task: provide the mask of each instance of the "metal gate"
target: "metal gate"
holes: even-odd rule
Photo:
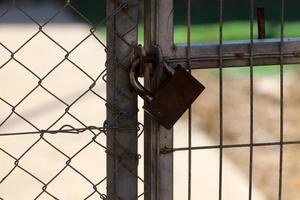
[[[258,10],[259,39],[255,39],[254,32],[256,23],[255,18],[256,9],[254,0],[247,1],[249,12],[249,40],[241,41],[225,41],[223,24],[224,20],[224,6],[226,2],[222,0],[218,0],[218,12],[219,26],[218,30],[219,40],[214,42],[192,43],[191,34],[192,0],[184,1],[186,17],[186,42],[179,44],[174,43],[174,12],[174,5],[179,2],[171,0],[146,0],[144,9],[145,17],[144,21],[145,29],[145,48],[150,55],[154,47],[159,46],[166,62],[170,64],[179,64],[186,67],[187,71],[206,69],[218,69],[219,82],[218,87],[218,111],[219,143],[208,145],[194,145],[193,140],[193,126],[192,107],[188,112],[186,122],[186,129],[187,145],[182,147],[173,147],[173,141],[176,136],[176,129],[167,130],[145,115],[145,150],[151,149],[150,153],[145,153],[145,199],[157,199],[170,200],[176,198],[194,199],[207,198],[200,193],[206,188],[199,188],[196,180],[192,186],[192,161],[198,158],[192,156],[196,151],[217,150],[219,155],[218,168],[218,180],[213,179],[218,183],[216,199],[224,199],[223,191],[224,159],[224,151],[228,149],[243,149],[249,152],[248,159],[248,193],[242,198],[253,199],[253,164],[255,147],[278,147],[277,162],[273,164],[279,167],[276,176],[278,181],[276,199],[283,199],[283,180],[284,146],[300,144],[298,140],[284,140],[284,65],[299,63],[298,53],[300,49],[299,38],[285,38],[285,0],[276,1],[271,3],[280,5],[280,38],[274,39],[264,39],[264,14],[262,9]],[[224,79],[224,70],[228,67],[241,67],[249,65],[249,102],[248,106],[249,118],[249,125],[248,130],[250,134],[248,142],[242,143],[224,143]],[[279,140],[273,141],[255,142],[254,137],[254,66],[263,66],[265,65],[279,65],[279,82],[279,103],[278,108],[280,117],[277,123],[279,127]],[[186,163],[187,167],[186,188],[177,188],[181,192],[174,190],[174,163],[174,155],[181,152],[186,152],[187,156]],[[145,77],[147,87],[154,91],[161,77]],[[179,197],[175,195],[184,191],[185,196]],[[192,196],[192,191],[200,195]],[[206,163],[204,159],[199,163]],[[206,180],[211,177],[202,177]]]
[[[253,164],[255,147],[278,147],[278,183],[276,199],[283,199],[284,147],[288,145],[299,145],[300,140],[284,140],[284,64],[300,64],[300,40],[296,38],[285,38],[285,0],[278,0],[280,7],[280,39],[275,39],[254,39],[255,11],[254,0],[247,1],[249,7],[250,39],[246,41],[225,41],[223,24],[224,20],[224,0],[218,0],[219,41],[204,43],[192,43],[191,34],[192,0],[185,0],[187,17],[186,22],[186,43],[174,44],[174,0],[144,0],[144,44],[146,56],[156,54],[157,48],[161,50],[163,60],[169,65],[179,64],[192,74],[195,70],[218,69],[218,144],[200,145],[194,144],[192,107],[188,111],[186,117],[185,137],[188,145],[178,147],[173,145],[176,138],[176,128],[167,130],[145,112],[144,117],[144,125],[138,122],[138,96],[129,84],[129,69],[138,44],[139,10],[142,4],[140,0],[106,0],[106,16],[93,22],[78,7],[80,1],[64,0],[41,22],[19,1],[8,1],[0,15],[0,21],[5,22],[7,16],[11,13],[22,15],[23,19],[34,26],[33,30],[18,31],[0,38],[0,50],[4,58],[0,64],[1,89],[0,94],[0,196],[0,200],[29,199],[107,199],[133,200],[138,199],[155,200],[192,199],[207,198],[200,196],[205,187],[198,188],[193,181],[193,164],[195,151],[216,150],[218,155],[218,170],[216,199],[224,199],[224,152],[228,149],[245,149],[248,153],[248,174],[247,199],[253,199]],[[280,103],[278,107],[280,116],[278,121],[280,136],[278,141],[256,142],[254,136],[254,66],[274,65],[279,65],[279,83]],[[249,66],[249,141],[242,143],[225,143],[224,124],[224,72],[225,68]],[[61,15],[70,12],[85,23],[83,32],[62,32],[66,28],[62,26],[54,30],[48,27]],[[182,188],[175,188],[176,153],[186,152],[186,169],[187,177]],[[145,64],[144,75],[144,86],[155,93],[164,77],[151,72],[156,65]],[[92,44],[100,46],[107,56],[106,63],[90,64],[83,61],[92,60],[102,60],[98,54],[91,55],[91,46],[84,46],[90,38],[94,40]],[[16,33],[25,34],[25,39],[16,45],[11,45],[5,40]],[[106,25],[106,44],[97,31]],[[264,38],[263,15],[260,20],[261,38]],[[48,57],[52,48],[61,56]],[[45,96],[52,99],[46,105],[40,104]],[[43,37],[45,43],[36,42],[37,37]],[[73,35],[83,36],[77,41],[73,41]],[[66,38],[71,38],[72,44],[65,45]],[[64,35],[63,40],[56,36],[59,31]],[[101,108],[106,110],[107,116],[103,117]],[[33,45],[44,48],[30,49]],[[200,194],[196,197],[192,195],[194,191]],[[103,83],[107,92],[103,95]],[[68,90],[76,91],[69,96]],[[80,48],[84,49],[81,54],[77,52]],[[1,24],[4,29],[9,27]],[[94,99],[90,103],[87,99]],[[178,193],[185,194],[178,197]],[[205,163],[206,159],[199,162]]]

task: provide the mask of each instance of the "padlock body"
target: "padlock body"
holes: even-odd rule
[[[192,104],[203,91],[205,88],[203,85],[184,69],[180,66],[177,66],[173,75],[168,79],[162,85],[155,94],[152,101],[144,106],[145,110],[163,126],[168,129],[172,128],[176,122]]]

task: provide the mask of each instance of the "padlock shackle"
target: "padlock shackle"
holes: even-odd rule
[[[150,91],[149,91],[145,88],[142,85],[138,80],[137,75],[136,77],[136,72],[137,68],[141,63],[140,64],[140,59],[136,58],[137,59],[134,59],[131,65],[130,71],[129,73],[129,77],[130,83],[131,85],[140,97],[144,99],[148,103],[152,101],[153,98]]]
[[[131,86],[133,87],[137,94],[147,102],[149,103],[153,100],[153,96],[151,92],[144,87],[143,86],[138,80],[138,67],[143,68],[146,63],[145,64],[146,54],[145,49],[140,45],[139,44],[136,50],[136,56],[133,60],[130,68],[129,77]],[[161,63],[162,69],[173,76],[175,73],[175,69],[171,66],[168,65],[163,59],[161,51],[159,47],[156,48],[156,53],[158,56],[158,62]]]

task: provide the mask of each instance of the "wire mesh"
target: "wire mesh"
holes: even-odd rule
[[[292,176],[298,174],[298,162],[291,162],[291,151],[297,152],[299,142],[296,135],[285,129],[290,129],[292,119],[287,101],[292,96],[286,97],[288,87],[285,83],[294,82],[295,79],[287,81],[289,74],[297,74],[297,71],[288,72],[289,65],[287,52],[294,50],[287,45],[287,41],[294,40],[285,36],[292,34],[285,30],[286,24],[285,16],[287,12],[286,5],[288,1],[281,0],[274,2],[252,0],[240,2],[217,0],[200,2],[189,0],[182,1],[170,1],[157,4],[165,10],[157,13],[160,20],[157,24],[159,32],[158,43],[162,47],[165,59],[170,63],[182,65],[201,81],[208,84],[204,93],[174,128],[174,147],[163,147],[162,153],[174,154],[174,199],[287,199],[294,199],[298,189],[291,185],[286,175]],[[280,8],[272,20],[279,19],[277,40],[269,36],[271,29],[266,29],[267,40],[255,37],[259,32],[256,28],[256,6],[265,5],[266,12],[276,8]],[[267,65],[275,71],[272,75],[273,82],[269,85],[258,86],[261,78],[257,71]],[[262,89],[275,92],[273,105],[268,114],[267,108],[270,101],[264,100],[268,96],[260,97]],[[247,33],[234,41],[230,41],[227,31],[231,29]],[[232,13],[236,13],[233,8],[238,10],[241,5],[248,7],[243,15],[247,18],[235,19]],[[230,67],[243,67],[238,78],[228,78]],[[229,26],[226,20],[229,16],[236,21],[240,20],[247,21],[246,26]],[[216,18],[215,26],[204,24],[209,22],[201,11]],[[272,43],[271,48],[260,48],[259,44],[268,41]],[[205,19],[193,19],[202,23],[192,25],[193,16],[201,17]],[[172,38],[169,28],[174,31],[175,41],[170,41],[164,38]],[[262,122],[263,115],[269,115],[272,120]],[[258,55],[266,55],[261,63],[257,63]],[[242,170],[243,181],[235,181]],[[207,34],[208,40],[200,40],[201,35]],[[233,62],[228,62],[230,54],[234,55]],[[277,57],[276,61],[266,61],[272,57]],[[174,21],[170,22],[173,17],[179,19],[177,23]],[[261,130],[265,126],[272,127],[265,131]],[[211,35],[217,35],[217,39],[211,40]],[[294,43],[294,47],[298,48],[298,44]],[[296,93],[292,98],[298,98]],[[275,89],[269,87],[276,85]],[[247,62],[241,62],[244,58]],[[194,72],[193,69],[201,69]],[[235,163],[231,167],[229,163]],[[290,169],[296,169],[293,173]],[[163,16],[166,12],[168,17]],[[292,195],[288,192],[294,191]]]
[[[117,30],[113,27],[108,27],[128,48],[130,54],[135,45],[128,42],[128,38],[137,27],[137,20],[128,14],[128,10],[137,8],[139,4],[123,1],[106,1],[114,5],[114,9],[105,18],[94,23],[85,15],[77,1],[65,0],[57,3],[50,1],[49,6],[42,14],[32,15],[39,7],[34,8],[35,2],[7,1],[2,3],[3,10],[0,16],[3,35],[0,40],[2,58],[0,69],[1,84],[0,101],[1,106],[0,123],[0,200],[25,199],[129,199],[124,196],[120,196],[117,191],[107,197],[106,188],[113,187],[107,181],[107,166],[106,156],[111,157],[131,174],[137,181],[144,182],[138,174],[127,167],[127,157],[136,160],[136,167],[141,155],[130,151],[118,140],[113,141],[114,146],[122,149],[122,153],[115,152],[113,147],[108,147],[107,135],[112,130],[125,130],[129,129],[136,133],[136,138],[143,134],[143,125],[138,123],[133,127],[119,127],[118,121],[124,116],[128,117],[137,115],[137,111],[129,113],[106,99],[105,88],[107,81],[107,69],[113,63],[126,72],[128,68],[128,57],[120,58],[114,51],[107,46],[101,31],[105,30],[108,21],[115,18],[122,13],[135,25],[124,30]],[[10,24],[8,16],[20,15],[25,24]],[[69,17],[82,22],[69,24],[65,23],[57,25],[57,20]],[[115,116],[115,120],[106,120],[106,109]],[[117,95],[129,95],[111,86]],[[51,5],[55,12],[48,14]],[[106,53],[109,60],[104,63]],[[142,191],[140,195],[134,194],[139,198],[143,196]],[[43,21],[37,17],[48,18]]]

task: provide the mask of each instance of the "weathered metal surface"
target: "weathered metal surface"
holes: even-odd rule
[[[142,97],[145,101],[145,105],[144,107],[147,112],[163,126],[168,129],[172,128],[178,120],[191,105],[202,92],[206,88],[189,73],[178,64],[174,69],[166,65],[163,67],[168,75],[166,79],[159,87],[155,92],[154,90],[154,95],[140,84],[138,80],[137,68],[146,64],[140,59],[142,58],[138,58],[133,60],[129,75],[131,85],[140,97]],[[158,66],[155,66],[156,69]]]
[[[206,88],[192,76],[184,69],[180,66],[175,67],[175,73],[163,83],[155,93],[152,101],[146,103],[144,107],[146,111],[158,121],[163,126],[168,129],[172,128],[177,121],[191,105],[202,92]]]
[[[173,147],[173,129],[168,130],[163,127],[155,120],[146,113],[144,114],[144,134],[145,142],[144,146],[145,150],[145,157],[144,161],[145,167],[144,177],[145,181],[145,200],[173,200],[173,153],[165,154],[160,154],[160,149],[167,146],[171,148]],[[173,40],[172,34],[173,30],[172,28],[173,18],[170,14],[173,9],[173,0],[165,0],[161,1],[153,0],[145,0],[145,11],[144,9],[145,16],[144,20],[145,34],[145,48],[148,54],[153,50],[153,46],[159,44],[162,49],[169,47]],[[145,76],[145,87],[150,90],[156,90],[162,79],[159,75],[152,77],[150,75],[151,68],[147,66]],[[171,17],[166,21],[161,19],[165,19],[169,16]],[[168,28],[166,33],[166,26],[171,27],[171,29]]]
[[[191,43],[191,55],[192,69],[214,68],[218,68],[219,56],[218,50],[219,50],[219,42],[206,42],[202,43]],[[280,39],[264,39],[260,40],[253,40],[253,66],[272,65],[280,64],[280,51],[281,43]],[[233,67],[250,66],[250,41],[224,41],[222,46],[223,56],[222,54],[223,63],[223,67]],[[283,64],[295,64],[300,63],[300,38],[285,38],[282,45],[284,46],[282,54],[284,58],[283,60]],[[180,64],[186,67],[186,52],[187,44],[176,44],[174,52],[171,54],[167,54],[164,51],[165,58],[169,63]]]
[[[130,66],[131,59],[129,55],[132,51],[132,47],[137,45],[138,0],[127,0],[124,8],[120,11],[115,13],[122,3],[115,1],[107,0],[107,14],[108,18],[107,23],[107,66],[107,101],[110,106],[107,107],[107,121],[108,125],[107,142],[107,156],[107,199],[112,200],[119,199],[130,200],[138,198],[137,179],[137,168],[138,164],[137,153],[137,96],[135,92],[131,90],[128,76],[128,72],[124,67]],[[115,108],[113,111],[111,107]],[[115,14],[111,16],[114,12]]]
[[[265,22],[265,9],[262,7],[258,7],[257,10],[257,17],[258,33],[258,39],[265,39],[266,37]]]

